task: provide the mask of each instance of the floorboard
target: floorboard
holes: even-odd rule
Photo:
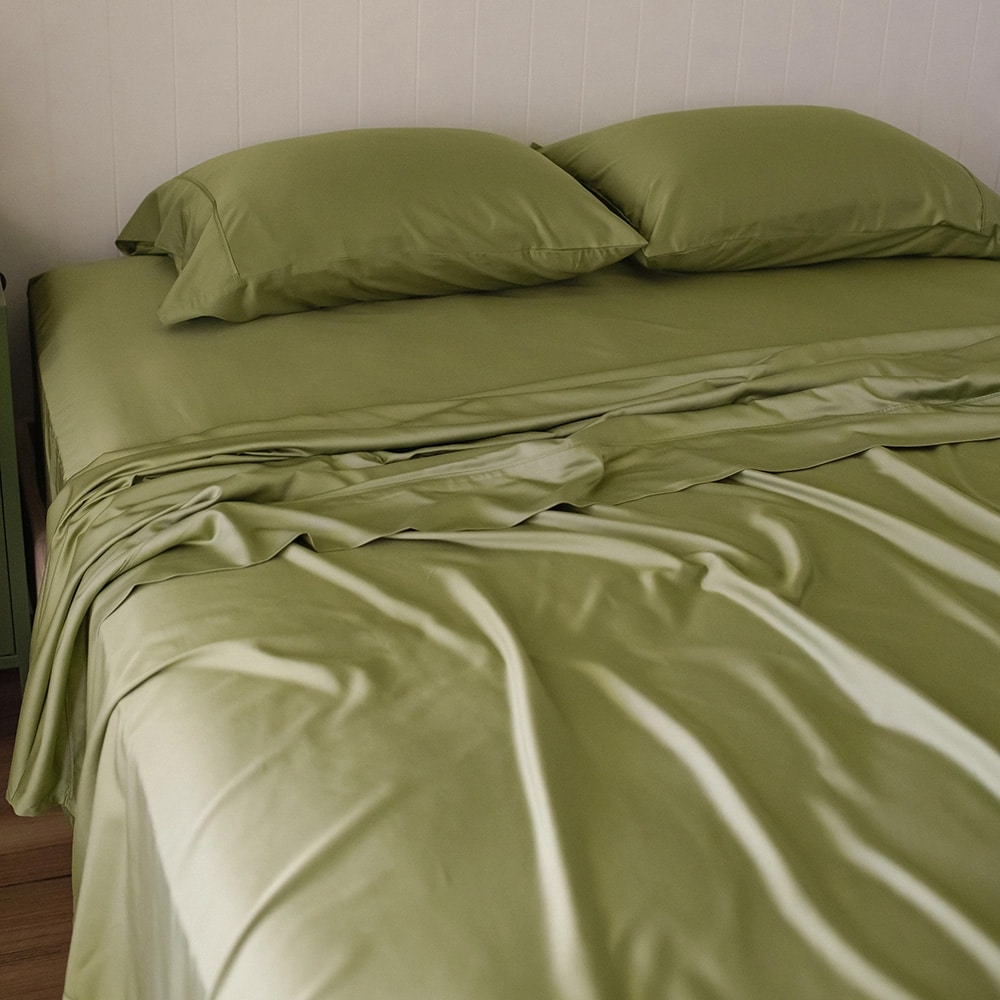
[[[17,817],[4,798],[0,805],[0,998],[15,1000],[60,1000],[70,935],[72,912],[72,892],[70,875],[71,831],[66,818],[57,812],[34,818]],[[15,670],[0,670],[0,777],[6,789],[20,700],[19,676]]]

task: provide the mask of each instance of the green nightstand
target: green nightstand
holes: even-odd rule
[[[20,497],[7,329],[6,304],[3,292],[4,281],[0,281],[0,535],[4,541],[0,553],[0,668],[18,668],[23,683],[27,671],[30,636],[30,611],[26,560]]]

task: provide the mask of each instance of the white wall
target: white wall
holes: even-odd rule
[[[293,134],[370,125],[453,125],[479,127],[542,142],[636,115],[677,108],[736,103],[824,103],[855,108],[901,126],[959,158],[991,186],[1000,187],[1000,0],[0,0],[0,269],[8,275],[17,378],[26,377],[24,287],[27,277],[60,262],[111,256],[116,232],[148,189],[182,169],[233,147]]]

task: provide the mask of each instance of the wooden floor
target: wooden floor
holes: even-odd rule
[[[70,834],[68,822],[60,813],[29,819],[17,817],[0,793],[0,969],[0,997],[4,1000],[60,1000],[69,939],[72,907],[70,877]],[[0,670],[0,792],[6,789],[20,697],[17,670]]]

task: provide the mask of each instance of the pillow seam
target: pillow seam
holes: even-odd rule
[[[773,242],[790,242],[801,237],[816,236],[817,230],[804,230],[800,233],[791,235],[757,235],[737,236],[726,239],[700,244],[680,250],[670,250],[652,255],[645,252],[648,248],[641,248],[641,252],[652,259],[661,256],[681,257],[706,250],[725,246],[732,243]],[[979,227],[975,229],[958,226],[951,223],[934,223],[930,225],[901,228],[888,228],[877,230],[839,230],[843,235],[858,236],[894,235],[924,231],[931,229],[946,229],[956,233],[963,233],[968,235],[983,236],[985,225],[985,203],[983,202],[983,213]]]
[[[192,184],[205,196],[212,208],[212,219],[220,236],[235,277],[242,277],[242,273],[236,262],[229,239],[220,217],[217,201],[206,185],[187,174],[182,174],[177,178]],[[193,251],[185,265],[187,266],[193,256]]]
[[[642,250],[646,244],[605,244],[598,247],[591,245],[559,248],[543,247],[504,251],[467,251],[458,256],[465,258],[489,258],[512,257],[540,252],[559,255],[586,252],[602,254],[608,251],[615,253],[623,252],[626,256]],[[248,282],[275,274],[292,271],[301,275],[325,270],[332,266],[349,262],[362,262],[372,259],[374,253],[358,255],[324,259],[307,266],[288,265],[246,273],[238,271],[230,278],[226,280],[226,284],[237,281]],[[434,251],[400,251],[395,249],[386,252],[386,256],[413,258],[456,258],[454,252],[446,250]]]
[[[984,232],[986,227],[986,201],[983,189],[983,184],[979,180],[965,164],[956,161],[968,177],[976,191],[980,207],[979,228],[980,232]]]

